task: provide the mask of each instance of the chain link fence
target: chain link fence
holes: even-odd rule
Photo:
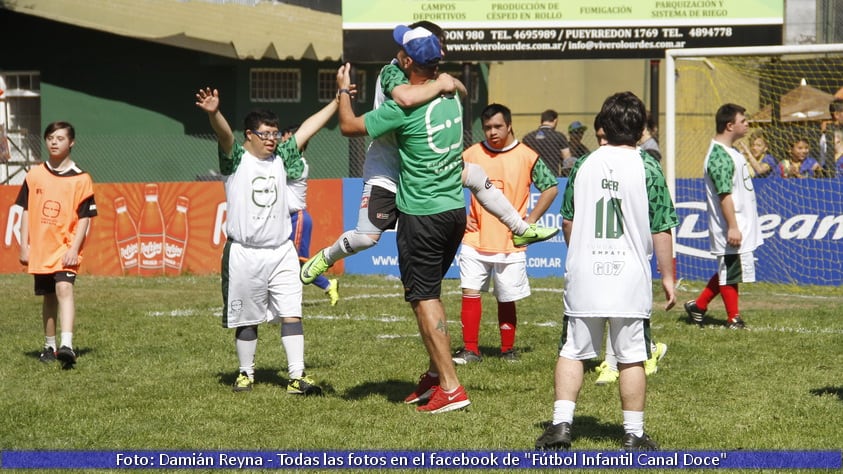
[[[150,182],[203,181],[220,179],[217,155],[216,135],[210,133],[190,135],[77,135],[72,157],[83,170],[90,173],[95,182]],[[371,139],[367,137],[349,138],[343,137],[337,128],[322,130],[309,141],[304,154],[309,164],[310,172],[309,177],[314,179],[361,177],[366,150]],[[8,141],[11,158],[7,160],[0,160],[0,184],[21,184],[28,169],[47,158],[42,136],[30,133],[8,133]],[[483,137],[479,124],[474,124],[475,130],[464,135],[466,146]],[[234,131],[237,140],[243,140],[243,131]]]
[[[218,166],[216,137],[212,134],[194,135],[91,135],[77,136],[72,157],[80,167],[91,174],[95,182],[156,182],[210,180],[220,179]],[[325,129],[310,140],[304,154],[310,166],[310,177],[315,179],[328,178],[357,177],[361,175],[368,138],[345,138],[336,130]],[[29,168],[41,162],[46,156],[42,138],[35,134],[9,134],[8,139],[11,158],[0,163],[0,184],[20,184]],[[237,139],[242,140],[243,132],[234,132]]]

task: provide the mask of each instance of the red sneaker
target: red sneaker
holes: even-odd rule
[[[463,408],[467,406],[471,403],[465,391],[464,387],[460,385],[453,393],[447,393],[438,386],[434,387],[432,396],[427,404],[416,408],[417,412],[424,412],[433,414],[446,412]]]
[[[429,400],[433,392],[433,388],[439,384],[439,376],[432,376],[425,372],[420,376],[418,384],[414,392],[407,396],[404,402],[407,404],[411,404]]]

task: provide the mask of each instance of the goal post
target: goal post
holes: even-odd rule
[[[702,168],[704,157],[715,131],[714,114],[721,104],[734,103],[746,107],[751,126],[750,134],[735,145],[741,150],[755,131],[763,135],[776,162],[789,159],[791,144],[798,139],[807,140],[811,156],[829,165],[811,178],[753,177],[749,167],[744,170],[746,183],[756,189],[764,245],[756,251],[758,281],[807,285],[843,285],[843,177],[835,173],[829,106],[836,94],[843,99],[843,44],[712,48],[667,50],[665,56],[665,115],[660,134],[664,144],[664,168],[669,187],[680,216],[680,225],[675,231],[677,276],[687,280],[707,280],[714,272],[713,258],[708,251],[707,218]]]

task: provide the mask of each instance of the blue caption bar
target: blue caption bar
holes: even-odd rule
[[[259,451],[32,451],[1,451],[0,463],[3,469],[40,469],[87,468],[92,469],[257,468],[267,469],[418,468],[437,469],[441,468],[514,469],[553,468],[631,468],[794,469],[841,469],[843,462],[840,451],[670,451],[636,452],[609,451],[605,452],[548,451]]]

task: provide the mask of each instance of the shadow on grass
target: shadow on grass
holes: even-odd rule
[[[349,400],[359,400],[372,395],[380,395],[387,399],[390,403],[403,403],[406,396],[414,390],[416,385],[410,382],[401,380],[386,380],[375,382],[365,382],[349,389],[342,394],[342,398]]]
[[[833,395],[837,396],[840,401],[843,401],[843,386],[837,387],[828,386],[823,388],[810,390],[810,393],[816,396]]]
[[[721,319],[715,318],[707,314],[703,316],[703,320],[701,324],[694,323],[689,321],[687,314],[683,314],[676,318],[677,323],[683,322],[689,326],[696,326],[703,330],[706,327],[713,327],[728,328],[729,322],[725,319]]]
[[[624,431],[623,426],[615,423],[604,423],[593,417],[589,416],[575,416],[571,432],[572,436],[572,441],[575,442],[579,438],[586,438],[599,441],[615,441],[620,442],[624,435]],[[551,421],[543,421],[534,425],[544,431],[551,423]]]
[[[483,358],[501,358],[501,350],[499,346],[495,346],[481,345],[479,348],[480,353]],[[514,348],[515,352],[520,356],[524,354],[528,354],[534,352],[532,346],[520,346],[516,345]]]
[[[73,350],[77,354],[77,358],[93,352],[93,349],[89,348],[80,348],[78,347]],[[40,354],[41,350],[28,351],[23,354],[36,359],[39,359]]]
[[[93,350],[89,348],[80,348],[78,347],[74,349],[77,357],[77,363],[79,357],[89,354],[93,352]],[[75,368],[75,364],[64,364],[57,360],[48,363],[54,363],[59,364],[62,370],[71,370]],[[40,358],[40,350],[36,351],[28,351],[24,353],[26,356],[38,359]]]
[[[276,386],[281,389],[286,390],[289,379],[281,376],[277,370],[265,368],[259,368],[255,370],[254,376],[255,384]],[[238,372],[218,372],[217,375],[219,383],[225,386],[233,387],[238,375]],[[333,386],[325,383],[319,380],[315,380],[316,384],[322,388],[322,394],[332,394],[336,392]]]

